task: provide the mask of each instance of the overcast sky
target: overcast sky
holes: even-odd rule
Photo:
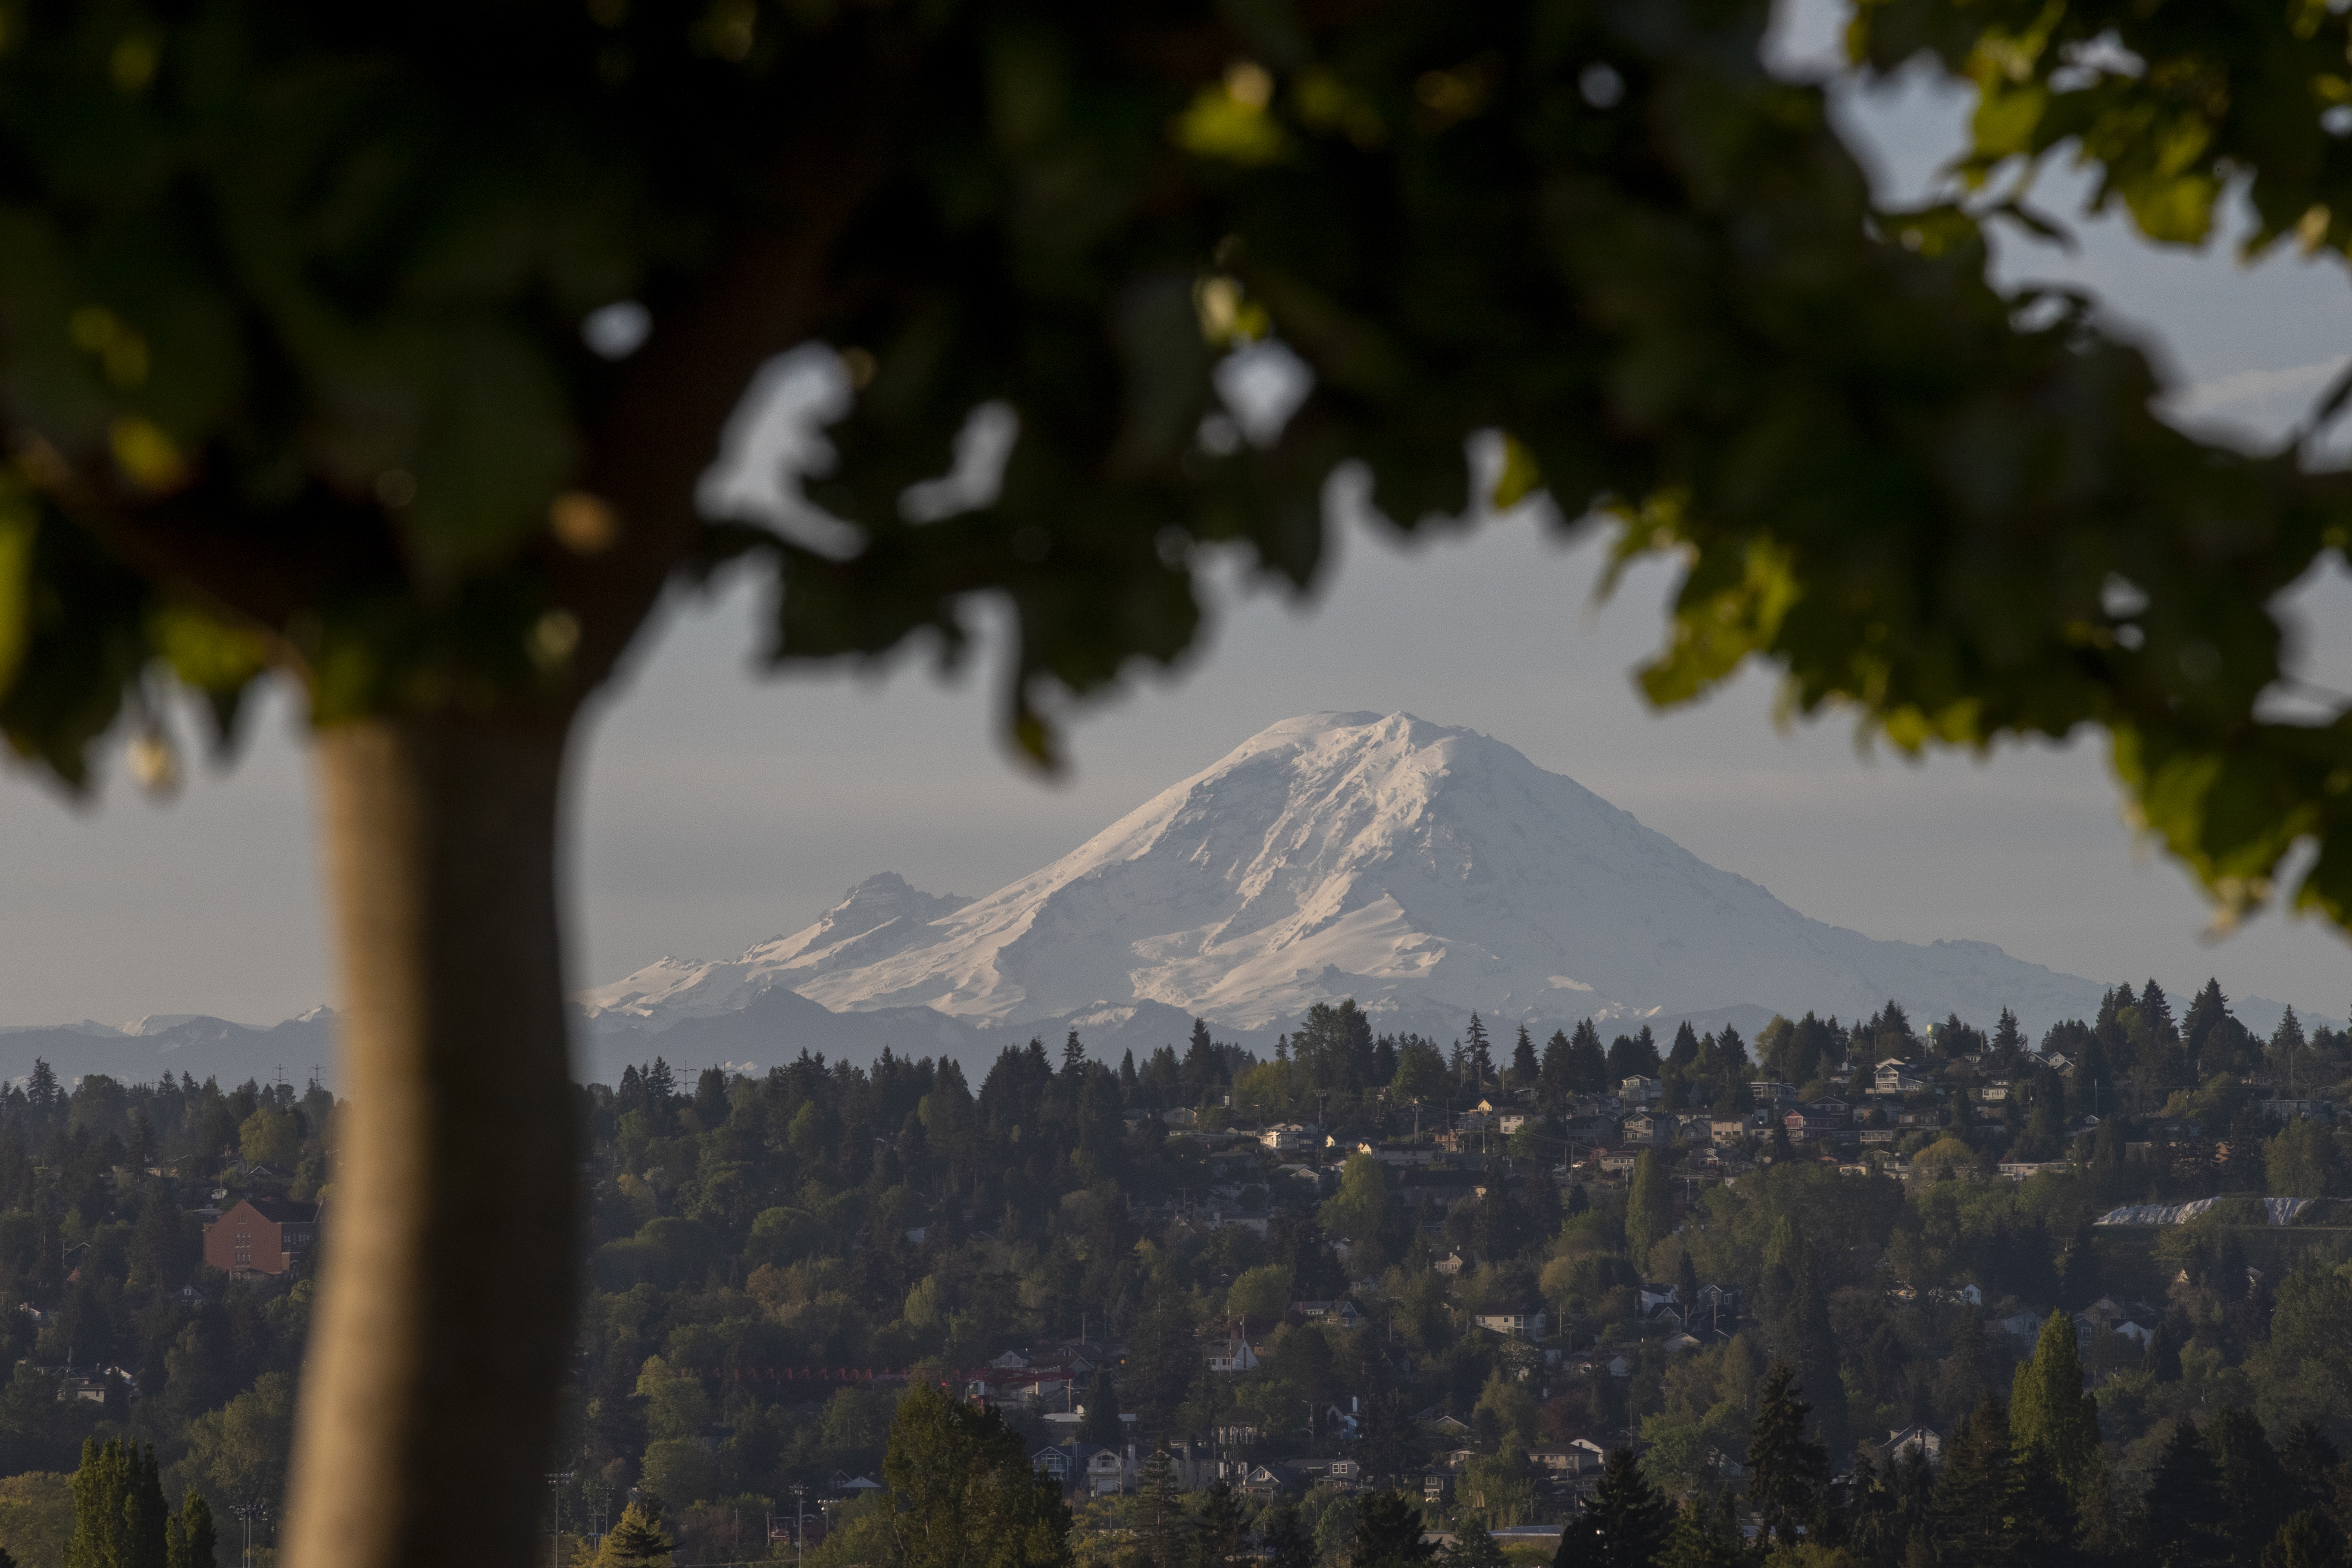
[[[1011,763],[996,742],[993,668],[943,684],[924,665],[768,680],[750,669],[758,598],[740,584],[677,607],[586,731],[571,806],[572,971],[579,984],[609,980],[662,954],[722,956],[807,922],[855,879],[892,868],[928,890],[982,894],[1044,863],[1275,720],[1318,709],[1399,710],[1486,731],[1619,804],[1715,864],[1753,879],[1805,913],[1884,939],[1982,939],[2063,972],[2183,986],[2217,973],[2231,994],[2262,994],[2340,1017],[2352,999],[2345,943],[2318,926],[2269,917],[2218,945],[2201,938],[2206,909],[2179,872],[2135,849],[2096,742],[1912,764],[1858,757],[1850,731],[1836,721],[1781,734],[1769,721],[1769,681],[1754,674],[1703,707],[1661,717],[1643,708],[1626,674],[1657,640],[1667,575],[1638,573],[1605,609],[1592,605],[1595,541],[1564,542],[1521,520],[1465,538],[1404,548],[1366,531],[1345,538],[1319,593],[1305,605],[1229,584],[1216,632],[1181,677],[1139,687],[1076,724],[1070,776],[1044,784]],[[70,807],[21,770],[0,783],[0,1025],[194,1012],[267,1023],[332,998],[303,753],[283,698],[266,706],[246,754],[225,776],[201,770],[177,803],[159,810],[117,783],[92,809]],[[2182,414],[2252,438],[2287,426],[2352,348],[2352,301],[2342,265],[2277,259],[2247,272],[2226,255],[2159,255],[2095,222],[2078,255],[2008,244],[2007,275],[2081,281],[2155,352],[2180,387]],[[1847,104],[1885,190],[1917,191],[1957,136],[1965,101],[1914,88]],[[2298,595],[2308,679],[2352,690],[2352,588],[2338,570]],[[1801,62],[1821,48],[1833,19],[1808,5],[1786,30],[1784,57]]]

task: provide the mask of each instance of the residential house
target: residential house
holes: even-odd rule
[[[236,1278],[299,1273],[317,1247],[321,1215],[320,1205],[282,1198],[262,1197],[241,1199],[204,1228],[204,1262]]]
[[[1281,1123],[1267,1127],[1259,1133],[1259,1142],[1264,1147],[1277,1153],[1301,1152],[1310,1147],[1312,1141],[1308,1128],[1297,1123]]]
[[[2333,1104],[2328,1100],[2302,1099],[2264,1099],[2257,1102],[2262,1113],[2270,1121],[2284,1121],[2303,1118],[2332,1120],[2335,1114]]]
[[[1843,1129],[1843,1118],[1831,1118],[1812,1110],[1801,1109],[1789,1111],[1782,1118],[1790,1141],[1799,1145],[1825,1140],[1832,1131]]]
[[[1601,1446],[1589,1438],[1579,1437],[1563,1446],[1527,1449],[1527,1458],[1531,1464],[1555,1477],[1598,1473],[1605,1463],[1606,1452]]]
[[[1208,1370],[1213,1373],[1236,1373],[1256,1369],[1260,1363],[1257,1354],[1245,1338],[1237,1337],[1215,1343],[1209,1351],[1207,1357]]]
[[[1292,1310],[1307,1321],[1328,1321],[1352,1330],[1363,1321],[1363,1317],[1351,1300],[1341,1299],[1335,1300],[1299,1300],[1292,1302]]]
[[[1244,1495],[1255,1499],[1268,1500],[1292,1489],[1295,1484],[1286,1466],[1266,1465],[1263,1464],[1253,1467],[1234,1489]]]
[[[2144,1303],[2126,1305],[2105,1295],[2074,1316],[2079,1345],[2086,1350],[2095,1332],[2102,1330],[2126,1337],[2144,1347],[2154,1335],[2157,1314]]]
[[[1908,1451],[1916,1448],[1932,1467],[1940,1461],[1942,1440],[1939,1433],[1923,1425],[1915,1425],[1890,1431],[1886,1443],[1879,1446],[1884,1461],[1889,1466],[1904,1458]]]
[[[1081,1493],[1094,1499],[1124,1491],[1134,1467],[1134,1445],[1123,1455],[1116,1448],[1100,1448],[1093,1444],[1057,1444],[1030,1456],[1030,1467],[1060,1481],[1062,1493]]]
[[[1798,1091],[1795,1087],[1777,1080],[1757,1080],[1749,1084],[1752,1099],[1760,1109],[1795,1103],[1798,1099]]]
[[[1562,1127],[1563,1139],[1572,1143],[1596,1143],[1615,1136],[1618,1131],[1616,1122],[1605,1115],[1595,1112],[1570,1118]]]
[[[1902,1058],[1887,1058],[1877,1063],[1874,1070],[1873,1091],[1880,1095],[1898,1096],[1922,1092],[1928,1087],[1924,1079],[1916,1075],[1911,1063]]]
[[[1738,1144],[1758,1129],[1752,1117],[1731,1116],[1711,1118],[1709,1124],[1711,1142],[1718,1147]]]
[[[103,1405],[107,1395],[109,1380],[105,1371],[74,1371],[68,1368],[59,1378],[56,1399],[59,1402],[79,1401]]]
[[[1460,1253],[1455,1251],[1432,1264],[1433,1270],[1449,1278],[1459,1276],[1466,1265]]]
[[[1532,1312],[1510,1312],[1478,1314],[1472,1319],[1476,1327],[1510,1337],[1530,1341],[1542,1340],[1546,1335],[1549,1323],[1548,1312],[1539,1309]]]
[[[1622,1080],[1619,1089],[1619,1098],[1627,1103],[1646,1106],[1654,1104],[1664,1097],[1664,1086],[1660,1079],[1644,1076],[1633,1076]]]
[[[2074,1170],[2074,1162],[2069,1159],[2042,1162],[2003,1161],[1997,1167],[2000,1175],[2011,1181],[2021,1182],[2032,1176],[2042,1173],[2062,1173]]]
[[[1627,1118],[1622,1126],[1623,1136],[1631,1143],[1653,1146],[1664,1146],[1672,1142],[1675,1122],[1671,1116],[1641,1112]]]

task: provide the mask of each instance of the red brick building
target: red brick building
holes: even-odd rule
[[[317,1248],[321,1205],[281,1198],[263,1197],[239,1201],[204,1229],[205,1263],[234,1275],[299,1273]]]

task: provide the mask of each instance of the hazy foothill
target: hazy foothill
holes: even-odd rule
[[[1823,59],[1796,62],[1762,0],[1054,5],[1003,0],[522,0],[364,8],[193,0],[168,5],[0,5],[0,734],[45,784],[87,798],[111,768],[168,797],[192,721],[229,757],[263,689],[299,695],[338,964],[333,1010],[271,1029],[275,1046],[334,1045],[318,1079],[182,1069],[259,1033],[198,1018],[65,1030],[0,1091],[0,1269],[15,1358],[0,1399],[0,1541],[68,1568],[601,1564],[1372,1568],[1423,1563],[2342,1563],[2352,1265],[2342,1242],[2344,1033],[2191,975],[2075,982],[1979,943],[1903,947],[1813,923],[1480,738],[1377,713],[1274,731],[1221,783],[1230,821],[1145,810],[1133,830],[1183,855],[1100,851],[972,903],[871,883],[842,907],[839,940],[632,977],[618,994],[568,998],[559,808],[593,704],[671,599],[727,573],[761,586],[770,666],[996,653],[1003,741],[1049,770],[1080,707],[1200,647],[1220,582],[1315,587],[1344,520],[1423,537],[1512,517],[1678,574],[1643,700],[1686,705],[1762,666],[1792,719],[1839,714],[1901,754],[2098,741],[2131,826],[2233,925],[2282,908],[2352,924],[2352,715],[2303,668],[2285,602],[2352,542],[2352,479],[2326,445],[2352,384],[2336,370],[2294,429],[2249,443],[2179,418],[2170,370],[2086,292],[2017,280],[2002,250],[2110,216],[2140,244],[2340,263],[2352,242],[2352,13],[2314,1],[1857,0]],[[1922,79],[1973,100],[1948,163],[1918,193],[1874,185],[1843,95]],[[1373,821],[1262,815],[1225,787],[1259,768],[1297,785],[1350,755],[1380,763]],[[2044,211],[2037,175],[2063,163],[2083,211]],[[776,389],[800,375],[818,389],[780,429]],[[794,1028],[882,1032],[820,1055]]]

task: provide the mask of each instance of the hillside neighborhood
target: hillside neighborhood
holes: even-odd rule
[[[2352,1038],[2293,1019],[2257,1040],[2210,986],[2179,1016],[2152,982],[2029,1044],[2010,1018],[1917,1026],[1893,1003],[1861,1022],[1777,1017],[1751,1044],[1732,1028],[1495,1034],[1474,1014],[1457,1040],[1379,1035],[1350,1002],[1318,1005],[1263,1059],[1196,1025],[1185,1046],[1097,1061],[1078,1037],[1002,1051],[975,1089],[955,1061],[883,1054],[866,1068],[803,1053],[765,1075],[652,1063],[578,1090],[592,1177],[590,1279],[549,1523],[590,1563],[614,1541],[670,1540],[681,1562],[797,1558],[855,1568],[900,1502],[901,1414],[919,1393],[1001,1425],[1005,1451],[1068,1510],[1081,1555],[1124,1568],[1142,1517],[1219,1531],[1284,1568],[1338,1568],[1360,1522],[1406,1499],[1431,1549],[1547,1562],[1646,1489],[1713,1540],[1769,1542],[1804,1510],[1875,1564],[1950,1527],[1939,1497],[1989,1462],[1990,1422],[2040,1420],[2016,1392],[2039,1378],[2095,1402],[2099,1475],[2061,1501],[2085,1553],[2125,1553],[2162,1512],[2167,1476],[2245,1428],[2327,1497],[2352,1397],[2326,1369],[2352,1321],[2352,1279],[2335,1249],[2352,1175],[2336,1097],[2352,1075]],[[153,1442],[163,1476],[270,1539],[315,1276],[334,1247],[336,1102],[323,1090],[89,1078],[0,1092],[0,1264],[15,1283],[16,1361],[0,1417],[23,1487],[60,1508],[83,1440]]]

